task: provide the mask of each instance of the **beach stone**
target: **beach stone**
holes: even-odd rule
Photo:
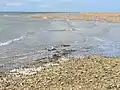
[[[70,47],[70,45],[66,45],[65,44],[61,45],[61,47]]]

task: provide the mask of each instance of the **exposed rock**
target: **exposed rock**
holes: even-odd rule
[[[61,45],[61,47],[70,47],[70,45],[66,45],[65,44]]]
[[[56,53],[57,54],[53,54],[52,57],[52,59],[57,60],[61,57],[61,55]]]
[[[52,51],[57,50],[53,45],[50,50],[49,48],[48,51]]]

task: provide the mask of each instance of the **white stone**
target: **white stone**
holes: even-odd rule
[[[43,19],[47,19],[47,17],[43,17]]]

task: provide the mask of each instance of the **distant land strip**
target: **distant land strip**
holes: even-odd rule
[[[103,12],[85,12],[81,13],[48,13],[34,14],[29,15],[29,17],[39,18],[50,19],[56,19],[56,18],[60,19],[64,19],[77,20],[88,20],[92,21],[90,20],[100,21],[115,22],[120,22],[120,12],[105,12],[107,13]]]

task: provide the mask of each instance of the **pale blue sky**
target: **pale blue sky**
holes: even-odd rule
[[[119,12],[120,10],[120,0],[1,0],[0,5],[0,11],[20,11],[37,12],[67,12],[65,11],[70,12],[93,12],[97,11],[102,12],[100,11],[107,12],[117,12],[115,11]]]

